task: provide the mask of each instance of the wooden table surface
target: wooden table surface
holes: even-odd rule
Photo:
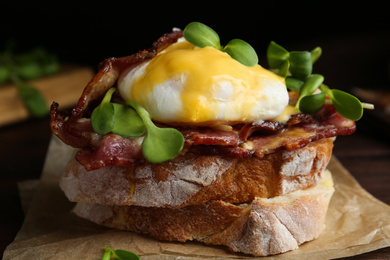
[[[12,242],[21,226],[24,218],[18,193],[17,183],[21,181],[39,178],[43,165],[51,135],[48,118],[34,119],[0,128],[0,163],[1,167],[0,182],[0,198],[2,207],[0,217],[0,247],[2,254],[8,244]],[[390,194],[389,190],[390,176],[390,137],[383,126],[368,115],[358,122],[358,129],[355,135],[340,137],[336,140],[334,153],[341,162],[368,192],[385,203],[390,204]],[[347,259],[390,259],[390,247],[352,257]]]

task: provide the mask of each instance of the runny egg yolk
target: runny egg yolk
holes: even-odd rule
[[[250,122],[275,118],[282,114],[288,103],[288,94],[285,86],[284,79],[258,65],[248,67],[231,58],[228,54],[211,47],[197,48],[184,39],[170,46],[151,60],[143,63],[121,75],[118,81],[118,88],[121,95],[125,100],[134,100],[146,109],[154,120],[166,123],[180,123],[204,125],[221,123]]]

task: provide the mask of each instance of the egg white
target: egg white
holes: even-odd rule
[[[227,75],[214,76],[210,88],[210,93],[204,97],[206,105],[208,108],[210,117],[203,120],[203,122],[197,121],[186,120],[182,95],[185,93],[188,75],[184,73],[178,74],[173,73],[169,78],[162,82],[153,86],[153,91],[145,91],[141,104],[149,113],[154,120],[170,123],[191,123],[200,124],[204,122],[210,123],[215,122],[253,122],[272,119],[281,115],[288,104],[289,99],[287,90],[284,82],[268,75],[265,75],[253,73],[256,83],[260,85],[259,91],[254,94],[249,92],[247,99],[253,99],[253,94],[257,100],[248,113],[248,107],[246,107],[246,93],[237,93],[237,89],[240,89],[241,85],[246,83],[239,79],[230,77]],[[146,61],[132,69],[124,72],[118,80],[118,89],[122,97],[126,100],[134,100],[132,93],[134,83],[138,77],[148,77],[146,69],[150,61]],[[188,118],[196,114],[196,107],[192,107],[191,115],[188,113]],[[235,97],[242,95],[238,99]]]

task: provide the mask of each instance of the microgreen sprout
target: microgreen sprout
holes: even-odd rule
[[[146,134],[142,144],[142,150],[143,154],[149,162],[155,163],[159,163],[167,161],[173,158],[179,154],[183,147],[184,143],[184,138],[182,134],[177,130],[173,128],[159,128],[153,123],[149,114],[146,110],[137,103],[133,101],[128,101],[127,104],[133,107],[137,112],[143,121],[146,129]]]
[[[142,120],[135,110],[121,104],[113,103],[114,109],[115,123],[112,132],[119,135],[129,138],[135,138],[140,136],[144,134],[146,130],[145,126]]]
[[[220,40],[219,35],[211,28],[202,23],[198,22],[191,22],[191,23],[187,25],[183,31],[183,35],[187,41],[188,41],[194,45],[201,48],[208,46],[218,49],[221,49]]]
[[[324,104],[326,99],[326,95],[325,92],[320,92],[320,93],[308,95],[309,96],[305,96],[300,99],[300,110],[304,113],[312,114],[317,112],[322,108]]]
[[[120,249],[114,250],[109,247],[109,246],[105,246],[105,251],[101,259],[102,260],[112,260],[110,259],[119,260],[140,260],[140,257],[136,254],[132,252],[125,250]]]
[[[221,50],[229,54],[231,57],[244,65],[249,66],[253,66],[257,64],[258,62],[258,58],[256,53],[252,46],[245,42],[245,41],[238,39],[234,39],[230,41],[229,40],[228,44]]]
[[[363,114],[363,109],[364,107],[362,103],[354,96],[346,92],[336,89],[331,89],[324,85],[322,85],[321,88],[327,95],[331,99],[332,103],[335,108],[340,114],[346,118],[348,118],[355,121],[359,120],[362,116]]]
[[[139,137],[145,134],[142,145],[142,152],[144,156],[149,162],[156,163],[160,163],[171,159],[178,155],[182,149],[184,144],[184,137],[178,130],[171,128],[158,128],[153,122],[149,114],[144,108],[134,101],[128,101],[126,105],[111,102],[112,96],[115,92],[115,88],[111,88],[106,93],[101,102],[93,111],[91,115],[91,124],[96,133],[103,135],[111,132],[128,138],[134,138]]]
[[[307,77],[307,78],[300,89],[299,94],[299,98],[297,102],[296,106],[301,112],[308,113],[312,108],[306,106],[311,103],[303,102],[302,104],[301,101],[303,98],[311,96],[321,85],[324,80],[323,76],[318,74],[314,74]],[[318,111],[313,111],[316,112]]]
[[[36,79],[46,75],[52,74],[57,72],[59,68],[59,64],[56,56],[41,48],[36,48],[28,52],[15,54],[14,51],[15,44],[13,42],[9,42],[6,47],[4,52],[0,53],[0,85],[6,83],[11,82],[18,87],[19,95],[25,106],[32,116],[39,117],[47,115],[49,111],[49,107],[39,90],[29,84],[25,81]]]
[[[99,106],[94,109],[91,115],[91,122],[92,126],[96,133],[103,135],[108,133],[112,131],[113,128],[115,123],[114,108],[113,104],[110,102],[112,96],[115,91],[115,88],[110,88],[106,93],[103,99],[99,105]]]
[[[330,102],[342,116],[351,120],[356,121],[362,117],[363,112],[363,108],[373,109],[373,105],[362,103],[355,97],[343,91],[335,89],[331,89],[323,84],[324,76],[317,74],[312,74],[313,65],[322,54],[322,50],[319,46],[310,51],[287,51],[286,49],[272,41],[267,48],[267,59],[270,70],[285,78],[286,85],[288,89],[299,94],[298,100],[295,107],[301,112],[311,114],[320,110],[325,103]],[[325,99],[327,95],[330,99]]]
[[[92,126],[96,133],[103,135],[110,132],[126,137],[131,138],[135,138],[143,135],[145,131],[145,127],[142,120],[137,113],[137,112],[130,108],[121,104],[115,103],[111,103],[111,98],[115,91],[115,88],[110,88],[106,93],[101,102],[93,111],[91,115],[91,122]]]
[[[239,39],[234,39],[229,42],[225,47],[220,44],[220,38],[218,34],[211,28],[203,23],[197,22],[192,22],[187,25],[183,31],[183,35],[185,39],[194,45],[201,48],[208,46],[212,47],[227,53],[234,59],[246,66],[255,66],[258,62],[258,57],[255,51],[251,45],[244,41]]]
[[[312,73],[312,63],[311,54],[310,52],[302,51],[292,51],[294,52],[290,52],[289,59],[289,68],[290,72],[295,78],[304,80],[305,79]]]
[[[36,117],[42,117],[48,114],[49,110],[49,109],[44,98],[40,92],[35,88],[32,86],[28,85],[22,80],[16,76],[13,76],[12,79],[13,83],[18,87],[19,91],[19,95],[23,101],[25,106],[31,114],[32,115]]]

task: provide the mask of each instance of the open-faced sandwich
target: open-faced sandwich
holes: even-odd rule
[[[53,102],[51,109],[51,130],[65,143],[75,148],[75,153],[60,181],[60,186],[70,200],[78,203],[73,211],[79,216],[104,226],[141,233],[160,240],[175,241],[197,240],[212,245],[224,245],[233,251],[258,256],[278,254],[298,248],[300,244],[317,238],[323,229],[329,202],[334,191],[331,173],[325,169],[331,157],[334,138],[339,135],[349,135],[355,132],[355,123],[362,115],[362,105],[356,98],[340,90],[331,89],[323,84],[324,77],[312,73],[312,65],[322,52],[318,47],[309,52],[290,52],[273,42],[268,46],[267,55],[270,71],[259,65],[256,53],[248,43],[235,39],[222,47],[217,33],[202,23],[192,22],[184,30],[176,29],[162,36],[150,48],[126,57],[107,59],[100,64],[99,70],[86,87],[77,104],[70,113],[60,112],[58,104]]]

